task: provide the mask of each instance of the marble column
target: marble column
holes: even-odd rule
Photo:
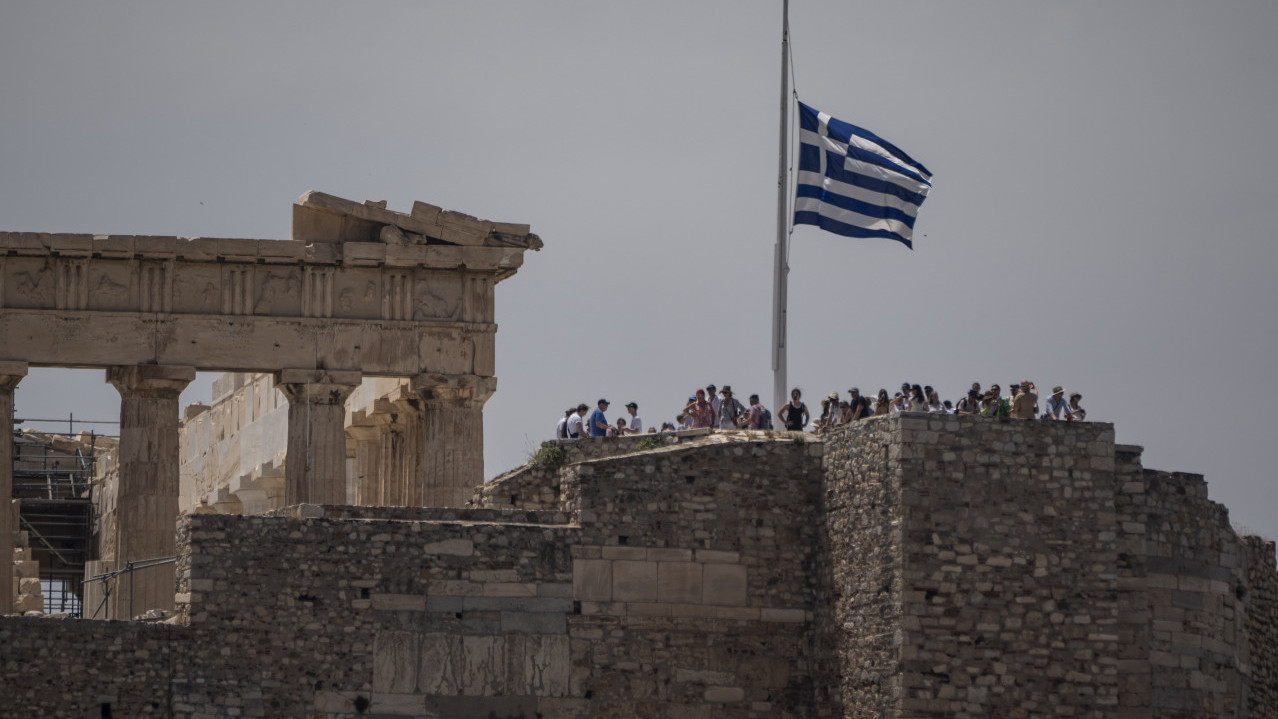
[[[345,399],[361,384],[361,373],[357,371],[342,371],[286,369],[275,373],[275,384],[289,400],[287,452],[285,467],[285,507],[303,503],[341,505],[347,504],[345,441]]]
[[[348,446],[347,455],[351,454],[350,443],[354,444],[353,453],[355,465],[354,477],[355,481],[355,504],[362,506],[379,506],[381,502],[380,445],[380,430],[376,425],[360,424],[345,428]]]
[[[195,368],[186,366],[139,365],[108,368],[106,378],[121,394],[117,497],[114,522],[115,554],[111,569],[124,568],[128,563],[175,556],[180,469],[179,432],[179,395],[195,376]],[[175,582],[175,564],[166,564],[121,576],[112,589],[111,618],[128,619],[152,609],[172,610],[174,606]]]
[[[27,374],[28,367],[26,362],[4,361],[0,363],[0,427],[5,435],[0,440],[0,615],[14,612],[13,570],[14,536],[16,529],[17,504],[13,499],[12,481],[13,393],[19,381]]]
[[[473,375],[420,375],[412,379],[411,388],[420,399],[422,431],[421,459],[418,468],[423,506],[462,507],[472,498],[475,488],[484,482],[483,449],[483,405],[496,389],[496,378]]]

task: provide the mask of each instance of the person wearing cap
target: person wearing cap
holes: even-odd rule
[[[1066,420],[1069,411],[1067,402],[1064,397],[1064,389],[1060,386],[1056,386],[1052,388],[1052,393],[1046,403],[1046,411],[1042,416],[1043,419],[1059,420]]]
[[[980,401],[979,384],[974,384],[965,397],[961,398],[955,406],[955,413],[961,415],[976,415],[980,414]]]
[[[687,429],[691,427],[692,421],[692,414],[688,409],[696,400],[696,396],[689,396],[685,404],[685,408],[678,413],[675,419],[679,429]]]
[[[567,427],[567,437],[570,439],[578,439],[582,437],[585,431],[583,424],[584,418],[589,408],[586,404],[582,403],[577,406],[575,413],[568,418]]]
[[[625,404],[630,417],[627,421],[628,428],[626,430],[626,434],[640,434],[643,430],[643,425],[642,421],[637,415],[637,403],[632,401]]]
[[[823,419],[822,428],[831,428],[839,425],[843,423],[843,413],[839,395],[837,391],[831,393],[827,399],[828,411],[823,412]]]
[[[716,413],[719,429],[737,429],[737,418],[746,412],[746,407],[734,398],[730,385],[725,385],[720,392],[723,396]]]
[[[1032,390],[1032,383],[1025,382],[1013,386],[1015,394],[1012,401],[1010,416],[1019,419],[1034,419],[1037,415],[1038,395]]]
[[[610,403],[605,399],[600,399],[597,404],[597,408],[591,414],[588,422],[590,435],[592,437],[603,437],[607,435],[610,425],[604,414]]]
[[[857,387],[853,387],[849,390],[850,400],[850,416],[849,421],[855,421],[867,418],[873,413],[868,398],[862,396]]]

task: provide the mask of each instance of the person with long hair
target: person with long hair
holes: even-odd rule
[[[882,388],[877,393],[874,416],[883,416],[889,414],[890,410],[891,402],[888,396],[886,389]]]
[[[909,394],[907,396],[907,403],[906,410],[914,412],[928,412],[928,402],[920,385],[915,384],[911,386]]]

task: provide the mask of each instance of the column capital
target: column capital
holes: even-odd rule
[[[362,383],[362,373],[357,370],[291,369],[283,369],[274,373],[274,383],[286,396],[290,403],[331,404],[343,404],[348,396]]]
[[[106,371],[106,381],[114,386],[123,395],[162,397],[177,397],[196,376],[195,368],[190,366],[170,365],[133,365],[109,367]]]
[[[28,373],[29,366],[26,362],[18,361],[0,361],[0,391],[12,391],[23,377]]]
[[[426,403],[442,404],[461,407],[465,406],[482,407],[496,390],[497,378],[475,375],[422,374],[411,378],[410,389]]]

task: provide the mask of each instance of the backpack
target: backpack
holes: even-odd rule
[[[762,408],[760,414],[758,425],[758,429],[765,429],[769,430],[773,429],[772,416],[771,412],[766,408]]]

